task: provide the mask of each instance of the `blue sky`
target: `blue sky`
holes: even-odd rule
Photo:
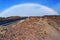
[[[6,9],[13,6],[14,5],[25,3],[36,3],[44,5],[54,9],[55,10],[60,13],[59,9],[60,11],[60,0],[0,0],[0,12],[1,12]]]

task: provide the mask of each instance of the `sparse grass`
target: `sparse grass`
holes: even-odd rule
[[[41,29],[39,33],[40,35],[43,34],[41,35],[47,34],[46,30],[42,29]]]
[[[7,31],[7,27],[5,26],[0,26],[0,34],[5,34]]]

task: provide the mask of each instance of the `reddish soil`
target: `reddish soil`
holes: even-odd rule
[[[7,25],[7,28],[8,32],[7,30],[4,34],[0,34],[0,40],[60,40],[60,16],[45,16],[43,17],[29,17],[29,18],[18,21],[15,23],[16,22],[11,23],[13,24]],[[2,32],[3,32],[3,31],[2,30]]]

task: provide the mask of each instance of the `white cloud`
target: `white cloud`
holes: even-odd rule
[[[16,5],[10,8],[9,8],[2,12],[2,14],[0,16],[4,17],[11,16],[37,16],[50,15],[58,15],[58,13],[52,9],[45,6],[43,6],[39,4],[28,3],[26,4],[22,4]]]

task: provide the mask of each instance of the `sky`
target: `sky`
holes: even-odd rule
[[[55,10],[59,13],[60,13],[60,0],[0,0],[0,12],[1,12],[8,8],[13,6],[14,5],[25,3],[37,3],[43,5],[44,5],[51,8]]]

